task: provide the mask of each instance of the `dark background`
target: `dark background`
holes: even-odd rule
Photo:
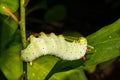
[[[106,25],[110,24],[116,20],[120,17],[120,0],[47,0],[48,9],[47,10],[41,9],[35,11],[28,15],[27,14],[27,18],[32,16],[45,22],[44,19],[45,13],[51,8],[57,5],[64,5],[66,8],[66,14],[65,19],[58,23],[60,24],[58,25],[63,24],[62,27],[50,25],[46,23],[39,23],[35,24],[36,23],[30,23],[28,19],[27,22],[27,29],[30,30],[28,29],[39,32],[41,31],[50,32],[62,33],[63,31],[70,30],[74,30],[79,32],[85,36],[89,35],[89,34],[93,33],[98,30],[102,27]],[[29,9],[33,6],[41,1],[42,0],[30,0],[30,1],[27,7]],[[39,27],[44,24],[45,26],[45,24],[48,26],[46,27]]]

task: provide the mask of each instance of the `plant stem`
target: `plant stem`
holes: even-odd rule
[[[26,38],[25,23],[25,0],[20,0],[20,28],[21,32],[22,44],[23,49],[26,48],[26,41],[27,43]],[[23,71],[25,74],[26,75],[23,79],[23,80],[27,80],[27,63],[25,62],[23,62]]]

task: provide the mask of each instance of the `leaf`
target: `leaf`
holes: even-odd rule
[[[92,65],[90,66],[84,66],[84,70],[90,73],[94,73],[95,69],[96,71],[96,66],[98,65]]]
[[[0,66],[0,68],[4,74],[7,78],[9,80],[19,80],[17,79],[21,76],[22,72],[22,61],[20,60],[20,56],[21,44],[17,43],[13,43],[13,45],[12,43],[10,47],[9,45],[9,48],[3,52],[1,56],[0,57],[0,64],[3,64],[1,65]]]
[[[18,26],[18,24],[10,17],[0,15],[0,25],[1,23],[0,29],[1,33],[0,38],[1,36],[0,45],[1,43],[0,47],[1,49],[5,48],[5,47],[7,44],[12,38],[12,37],[16,31]]]
[[[14,13],[18,10],[19,6],[19,0],[11,0],[13,1],[9,0],[0,0],[0,13],[6,15],[10,15],[4,11],[3,6],[7,8],[13,13]]]
[[[69,70],[79,67],[81,65],[83,65],[83,63],[81,59],[79,60],[71,61],[67,61],[59,60],[54,66],[46,77],[45,80],[47,80],[55,73]]]
[[[88,41],[89,44],[94,45],[102,42],[108,40],[116,38],[119,38],[120,36],[120,19],[118,19],[118,20],[109,25],[106,26],[102,28],[96,32],[92,34],[87,37]]]
[[[87,60],[88,61],[82,62],[81,60],[71,61],[61,61],[57,62],[57,63],[48,75],[46,80],[50,78],[48,77],[51,77],[54,73],[64,71],[73,69],[78,67],[82,67],[83,65],[84,69],[85,69],[91,72],[93,72],[95,70],[95,66],[100,63],[110,60],[118,56],[120,56],[120,41],[119,32],[118,34],[120,27],[119,28],[120,22],[120,20],[117,21],[112,24],[105,27],[104,27],[95,33],[94,33],[91,35],[87,37],[89,43],[87,43],[92,45],[90,46],[94,46],[95,50],[94,48],[93,54],[86,54]],[[112,31],[110,32],[108,34],[108,31]],[[92,68],[92,69],[90,68],[91,66]],[[110,34],[111,32],[111,36]],[[109,37],[110,36],[112,37]]]
[[[75,69],[67,71],[63,72],[60,72],[53,75],[49,80],[87,80],[87,79],[83,70],[81,69]]]
[[[94,65],[110,60],[116,57],[120,56],[120,19],[117,20],[117,21],[109,25],[104,27],[95,33],[94,33],[91,35],[87,37],[89,44],[92,44],[90,45],[94,46],[95,50],[94,50],[93,54],[90,59],[85,62],[85,65]]]
[[[33,60],[33,64],[31,67],[29,63],[28,65],[28,79],[31,80],[44,80],[45,78],[48,74],[55,64],[57,61],[59,59],[52,56],[44,56],[40,58],[34,61]]]
[[[66,14],[66,10],[64,6],[62,5],[58,5],[56,6],[55,6],[47,11],[45,15],[45,21],[48,22],[56,22],[60,21],[64,19]]]
[[[88,65],[93,65],[101,63],[112,59],[118,56],[120,56],[120,38],[116,38],[116,39],[109,40],[99,43],[95,45],[94,46],[95,50],[93,54],[90,59],[91,60],[87,60],[85,64]]]

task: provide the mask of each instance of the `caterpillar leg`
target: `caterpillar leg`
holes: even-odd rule
[[[93,46],[89,45],[87,45],[87,52],[90,53],[91,53],[94,48]]]
[[[84,56],[82,57],[82,61],[86,61],[87,58]]]
[[[30,65],[31,67],[33,64],[31,60]]]
[[[92,50],[88,48],[87,47],[87,52],[90,52],[88,53],[92,52]]]
[[[93,49],[94,49],[94,47],[90,45],[87,45],[88,48]]]

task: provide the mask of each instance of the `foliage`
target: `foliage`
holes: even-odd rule
[[[6,0],[0,0],[0,13],[8,16],[10,15],[4,11],[3,8],[4,7],[9,8],[12,13],[14,13],[18,10],[19,6],[19,2],[18,4],[19,0],[8,1]]]
[[[87,80],[83,70],[84,69],[88,71],[93,72],[95,69],[96,65],[103,62],[108,61],[119,56],[120,56],[120,19],[109,25],[104,27],[96,32],[88,36],[87,35],[88,44],[94,47],[94,49],[92,53],[90,54],[86,54],[87,60],[85,62],[80,59],[81,60],[71,61],[63,61],[53,56],[45,56],[41,57],[33,62],[33,66],[30,66],[28,62],[27,66],[28,74],[28,79],[31,80],[36,80],[40,79],[42,80],[46,79],[46,80],[50,78],[50,80],[79,80],[77,79],[83,80]],[[5,5],[14,13],[16,13],[18,8],[18,0],[13,1],[1,0],[0,3],[1,4],[0,7],[0,27],[1,36],[0,44],[1,42],[0,49],[0,68],[1,70],[7,78],[9,80],[15,80],[19,78],[22,74],[22,61],[20,58],[20,52],[22,48],[21,43],[21,39],[19,30],[17,30],[18,26],[18,25],[11,17],[7,16],[8,14],[3,11],[2,6]],[[63,20],[59,17],[55,17],[59,15],[54,16],[53,14],[57,14],[56,12],[57,9],[61,9],[62,10],[64,15],[65,15],[65,9],[64,9],[60,6],[58,6],[54,8],[46,13],[45,20],[49,22],[50,20],[52,21],[56,20],[55,21]],[[75,35],[80,35],[79,33],[75,34],[73,33],[72,35],[68,36],[69,35],[65,36],[65,37],[72,40],[77,39],[80,37]]]

